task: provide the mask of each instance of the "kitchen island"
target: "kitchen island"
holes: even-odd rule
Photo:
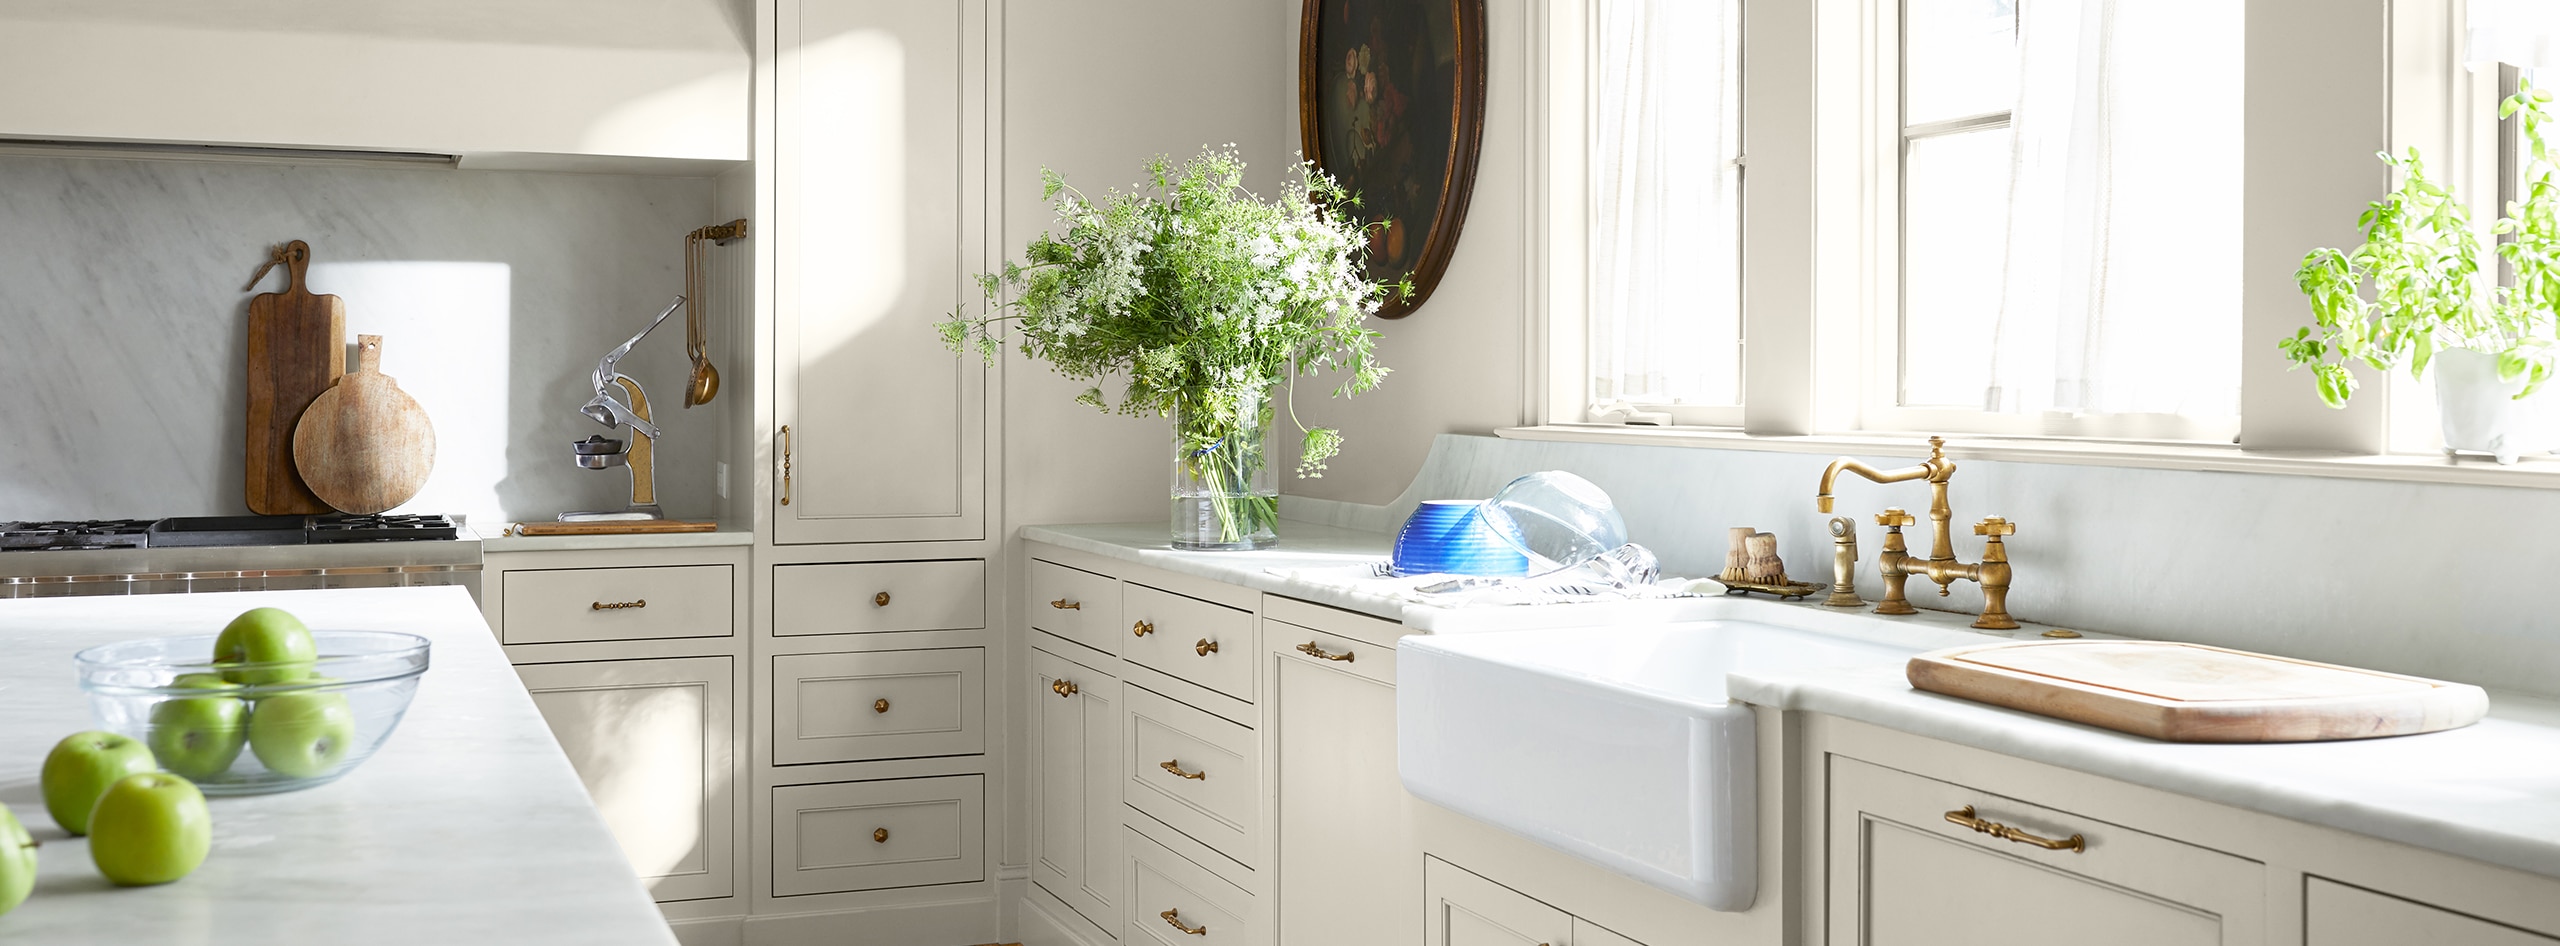
[[[436,587],[0,600],[0,798],[41,842],[39,879],[29,901],[0,918],[0,942],[59,944],[535,943],[672,944],[673,937],[464,588]],[[72,654],[91,645],[148,637],[214,633],[239,612],[259,605],[289,609],[315,628],[389,630],[419,634],[433,642],[432,661],[404,721],[373,758],[335,783],[297,792],[208,800],[213,820],[211,855],[195,873],[173,885],[114,888],[92,866],[85,839],[67,836],[43,810],[37,778],[44,755],[61,736],[96,727],[73,670]]]

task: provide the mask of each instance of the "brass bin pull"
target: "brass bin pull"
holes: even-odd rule
[[[1205,770],[1194,772],[1187,772],[1180,768],[1177,760],[1170,760],[1160,763],[1160,768],[1182,779],[1205,781]]]
[[[1081,606],[1081,602],[1072,602],[1062,597],[1049,603],[1054,609],[1067,610],[1080,610]]]
[[[877,843],[886,843],[889,837],[889,831],[884,827],[880,828],[876,828],[872,835],[873,840]]]
[[[885,591],[880,591],[872,598],[873,602],[876,607],[886,607],[891,601],[891,595]]]
[[[646,604],[645,598],[632,601],[608,603],[599,601],[591,602],[591,611],[634,609],[645,608]]]
[[[791,504],[791,484],[793,472],[792,450],[790,437],[791,431],[790,425],[786,424],[779,429],[782,451],[782,495],[779,501],[781,505],[787,506]]]
[[[1204,638],[1195,643],[1195,652],[1198,656],[1205,657],[1220,650],[1217,642]]]
[[[1338,654],[1331,653],[1324,650],[1315,642],[1310,642],[1298,645],[1293,649],[1318,659],[1333,661],[1354,662],[1355,653],[1348,651]]]
[[[2066,839],[2055,839],[2038,836],[2007,825],[1978,818],[1973,806],[1968,805],[1957,810],[1946,812],[1944,816],[1946,821],[2001,839],[2033,845],[2048,850],[2067,850],[2077,853],[2085,853],[2086,845],[2084,836],[2076,833]]]
[[[1079,691],[1079,687],[1071,681],[1063,679],[1053,681],[1051,688],[1055,693],[1063,698],[1070,697]]]
[[[1178,917],[1178,910],[1168,910],[1160,912],[1159,916],[1175,928],[1184,934],[1198,936],[1206,934],[1207,929],[1204,925],[1196,927],[1186,925]]]
[[[890,710],[890,703],[886,698],[882,698],[875,701],[873,708],[877,714],[884,714]]]
[[[1132,627],[1133,635],[1138,637],[1142,637],[1146,636],[1154,631],[1154,625],[1150,622],[1141,620],[1134,623]]]

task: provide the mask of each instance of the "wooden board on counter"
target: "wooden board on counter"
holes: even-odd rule
[[[431,474],[437,449],[432,423],[421,406],[380,371],[382,337],[362,334],[359,338],[359,366],[309,405],[296,429],[293,445],[294,462],[310,491],[331,507],[346,513],[371,514],[388,511],[416,495]]]
[[[2185,742],[2289,742],[2335,740],[2424,733],[2470,725],[2486,715],[2487,694],[2475,686],[2200,645],[2165,641],[2028,641],[1956,648],[1915,656],[1907,663],[1906,676],[1915,688],[2168,741]]]
[[[330,512],[297,471],[293,451],[296,428],[306,409],[343,376],[345,308],[339,296],[309,293],[305,279],[311,251],[306,243],[296,239],[279,251],[277,261],[288,271],[285,291],[254,296],[248,307],[245,503],[252,512],[264,515],[298,515]]]
[[[558,522],[525,522],[516,524],[515,533],[526,536],[601,535],[634,534],[703,533],[716,531],[717,523],[713,521],[657,520],[617,520]]]

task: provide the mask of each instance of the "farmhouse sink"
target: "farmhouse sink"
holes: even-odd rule
[[[1727,700],[1727,674],[1900,664],[1918,650],[1747,620],[1700,620],[1642,626],[1565,628],[1404,637],[1398,648],[1398,757],[1401,780],[1414,795],[1718,910],[1749,908],[1757,890],[1757,746],[1754,710]]]

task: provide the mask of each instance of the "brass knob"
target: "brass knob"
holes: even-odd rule
[[[885,607],[891,602],[891,595],[885,591],[876,593],[872,600],[876,607]]]
[[[1051,608],[1063,610],[1080,610],[1081,605],[1080,602],[1073,602],[1063,597],[1050,602]]]
[[[2013,535],[2016,530],[2014,524],[1999,516],[1991,516],[1983,519],[1974,526],[1974,534],[1995,537]]]
[[[884,698],[876,700],[873,706],[875,713],[884,714],[890,709],[890,702]]]
[[[1154,627],[1151,622],[1141,620],[1132,624],[1133,636],[1142,637],[1146,636],[1154,631]]]
[[[884,827],[880,828],[876,828],[872,835],[873,840],[877,843],[885,843],[889,837],[889,831]]]
[[[1055,693],[1063,698],[1070,697],[1079,691],[1079,687],[1071,681],[1062,678],[1054,681],[1051,688]]]
[[[1876,520],[1879,525],[1896,528],[1916,524],[1916,518],[1900,507],[1888,507],[1884,512],[1876,516]]]
[[[1210,654],[1218,652],[1219,646],[1217,642],[1204,638],[1195,643],[1195,653],[1200,656],[1205,657]]]

